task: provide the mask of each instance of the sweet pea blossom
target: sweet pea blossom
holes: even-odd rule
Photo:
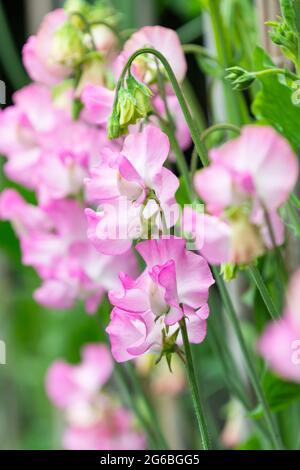
[[[283,315],[278,321],[270,323],[263,334],[258,343],[258,349],[261,354],[275,372],[285,379],[300,383],[300,269],[293,276],[290,282],[286,297],[286,303]]]
[[[168,156],[170,147],[167,136],[159,129],[153,126],[148,126],[140,133],[130,135],[125,139],[122,150],[118,153],[107,149],[102,153],[100,165],[91,170],[91,177],[86,180],[87,198],[101,205],[99,212],[87,208],[86,213],[88,221],[88,237],[99,251],[106,254],[116,254],[123,253],[129,249],[132,243],[132,239],[143,237],[145,230],[148,234],[149,226],[157,232],[163,229],[164,224],[168,229],[175,224],[178,216],[178,209],[175,199],[175,194],[179,184],[177,177],[163,165]]]
[[[0,218],[11,221],[20,239],[23,263],[34,267],[43,281],[42,286],[35,291],[34,296],[39,303],[49,308],[62,309],[67,309],[72,307],[77,299],[84,299],[87,313],[95,313],[104,292],[119,285],[118,274],[123,268],[129,269],[132,273],[136,273],[136,263],[132,253],[116,258],[99,254],[91,245],[86,236],[86,221],[84,215],[84,209],[74,200],[65,199],[52,202],[43,207],[33,206],[24,201],[15,190],[6,190],[0,196]]]
[[[64,448],[68,450],[117,450],[122,449],[127,450],[143,449],[145,445],[145,440],[143,435],[135,429],[132,415],[128,410],[121,408],[116,399],[111,392],[107,393],[106,389],[113,370],[113,364],[111,356],[106,346],[95,344],[87,344],[82,350],[82,358],[79,364],[73,365],[61,360],[54,362],[48,371],[46,379],[46,387],[48,395],[53,404],[65,413],[66,426],[62,438]]]
[[[133,53],[139,49],[149,47],[156,49],[164,55],[170,64],[178,81],[182,82],[185,76],[187,68],[186,59],[176,32],[168,28],[157,26],[145,26],[134,33],[125,44],[122,52],[118,59],[119,65],[119,73]],[[134,73],[145,83],[150,84],[155,80],[157,73],[157,62],[152,54],[144,54],[137,57],[134,63]],[[163,68],[159,66],[163,74]]]
[[[54,60],[53,53],[53,47],[55,35],[67,20],[67,14],[64,9],[56,9],[45,16],[39,29],[37,35],[28,37],[29,38],[23,49],[23,62],[28,73],[31,79],[38,82],[43,83],[50,86],[58,83],[70,74],[72,70],[71,67],[61,64]]]
[[[113,356],[119,362],[127,361],[150,351],[161,352],[170,338],[178,333],[178,322],[185,316],[187,320],[187,326],[190,342],[197,343],[202,342],[206,334],[206,320],[209,314],[209,310],[207,302],[209,288],[214,282],[207,262],[199,255],[185,250],[185,243],[183,239],[170,238],[157,240],[148,240],[140,243],[135,247],[144,260],[147,266],[143,273],[136,280],[125,274],[120,272],[120,279],[122,283],[122,291],[109,291],[109,299],[114,307],[111,314],[110,322],[107,329],[110,338]],[[179,333],[177,341],[181,344],[181,338]]]
[[[241,136],[210,152],[211,164],[206,168],[196,173],[194,181],[196,190],[206,205],[207,214],[198,214],[188,207],[184,212],[183,223],[184,229],[194,235],[201,253],[213,264],[229,262],[240,264],[251,262],[254,258],[263,254],[265,250],[274,246],[268,224],[272,227],[275,242],[278,246],[284,242],[284,227],[277,213],[278,209],[285,203],[297,180],[298,174],[298,162],[287,141],[272,128],[263,126],[247,126],[242,129]],[[199,216],[204,224],[204,237],[196,232],[199,225]]]
[[[77,365],[73,365],[61,360],[55,362],[48,371],[46,381],[46,387],[48,395],[53,403],[59,408],[65,409],[77,402],[90,400],[98,393],[99,389],[105,385],[111,376],[113,369],[113,364],[111,356],[105,345],[89,344],[82,349],[82,355],[81,363]]]

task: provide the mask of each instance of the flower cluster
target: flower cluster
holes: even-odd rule
[[[247,264],[263,254],[266,250],[282,244],[284,240],[284,226],[277,212],[287,200],[296,183],[298,176],[298,162],[288,142],[270,127],[260,126],[247,126],[242,129],[241,136],[210,152],[210,166],[196,173],[194,179],[196,191],[205,203],[207,212],[204,216],[187,207],[184,213],[184,229],[194,235],[196,244],[204,257],[212,264],[232,263],[240,265]],[[201,226],[197,221],[199,217],[203,217],[204,229],[204,237],[198,233],[196,228]]]
[[[82,358],[80,364],[72,365],[62,360],[58,360],[52,364],[47,374],[46,385],[48,396],[56,407],[63,411],[67,425],[63,437],[63,447],[68,450],[136,450],[145,448],[145,441],[143,435],[136,430],[133,417],[129,411],[121,406],[117,399],[108,387],[108,383],[113,371],[113,362],[108,350],[105,345],[89,344],[82,349]]]

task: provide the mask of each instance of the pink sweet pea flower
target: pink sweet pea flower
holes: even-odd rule
[[[169,238],[171,239],[150,240],[139,243],[136,248],[147,264],[147,267],[140,277],[134,280],[121,272],[120,277],[123,287],[121,292],[109,292],[110,301],[114,307],[109,325],[107,329],[110,339],[114,358],[121,363],[150,351],[160,352],[162,348],[163,332],[167,326],[169,335],[177,331],[179,322],[186,315],[190,342],[199,343],[206,337],[206,322],[209,312],[207,301],[209,288],[214,282],[207,263],[201,256],[185,250],[185,241],[181,239]]]
[[[31,79],[37,82],[43,83],[50,86],[58,83],[61,81],[71,73],[71,69],[63,65],[56,63],[52,60],[51,50],[55,34],[59,29],[67,20],[67,15],[64,9],[56,9],[45,16],[36,36],[31,36],[28,40],[23,49],[23,63]]]
[[[86,235],[86,221],[83,208],[76,201],[67,199],[54,201],[42,208],[27,204],[15,190],[7,190],[0,196],[0,218],[11,221],[20,239],[23,263],[34,267],[44,282],[41,287],[35,291],[34,296],[39,303],[49,308],[62,309],[71,308],[77,299],[84,299],[88,313],[94,313],[98,306],[104,293],[108,290],[119,287],[118,273],[126,267],[132,274],[136,273],[136,262],[132,253],[115,258],[99,254],[90,243]]]
[[[275,211],[284,204],[295,185],[298,175],[298,162],[288,142],[271,127],[250,125],[243,128],[240,137],[218,148],[211,151],[210,156],[212,162],[209,167],[198,172],[195,177],[195,186],[200,196],[208,206],[208,211],[215,215],[219,215],[228,207],[239,205],[243,202],[247,202],[249,199],[271,211]]]
[[[120,64],[124,65],[132,54],[139,49],[149,47],[156,49],[164,55],[169,62],[175,74],[178,81],[182,82],[186,74],[187,66],[184,54],[178,37],[175,31],[161,26],[145,26],[133,34],[129,40],[125,43],[123,51],[120,58],[118,59]],[[134,73],[142,80],[149,84],[151,83],[156,76],[157,72],[157,64],[153,55],[147,55],[145,54],[138,57],[134,62]],[[163,73],[163,68],[160,67]]]
[[[51,140],[53,145],[53,138],[59,126],[63,126],[67,118],[65,112],[53,106],[50,90],[41,85],[35,84],[30,84],[14,94],[13,99],[15,105],[11,106],[0,112],[0,152],[4,154],[8,160],[4,168],[8,177],[17,182],[34,190],[38,180],[37,171],[40,161],[42,141],[52,134]]]
[[[113,365],[111,356],[106,346],[95,344],[87,344],[82,351],[82,359],[80,364],[76,365],[69,364],[64,361],[57,361],[52,365],[47,374],[46,383],[47,392],[52,402],[58,407],[64,409],[78,403],[76,402],[91,400],[108,381],[112,373]]]
[[[205,203],[208,214],[197,214],[189,208],[184,211],[183,223],[185,230],[192,233],[195,237],[198,248],[211,264],[218,264],[229,262],[240,264],[246,264],[264,253],[266,249],[272,248],[271,235],[268,228],[267,215],[274,234],[275,242],[278,246],[284,242],[284,227],[277,213],[278,209],[285,203],[297,180],[298,174],[298,164],[295,156],[286,140],[269,127],[257,126],[245,126],[240,137],[227,143],[219,148],[211,151],[210,155],[212,163],[208,167],[196,173],[194,182],[196,190]],[[197,227],[202,226],[204,222],[204,234],[197,233]],[[199,217],[203,218],[199,225]]]
[[[284,314],[278,321],[270,323],[263,334],[258,343],[258,349],[261,354],[269,364],[271,368],[283,378],[295,382],[300,383],[300,293],[300,271],[298,270],[293,276],[288,289]]]
[[[147,126],[143,132],[131,135],[126,138],[121,152],[117,153],[107,149],[102,153],[102,160],[99,166],[91,170],[91,178],[86,180],[87,195],[88,199],[100,205],[100,210],[96,212],[90,209],[86,211],[88,222],[88,237],[100,252],[107,254],[114,254],[123,253],[129,249],[133,239],[141,238],[144,231],[151,225],[157,233],[161,230],[164,224],[169,228],[176,223],[178,216],[178,209],[175,199],[175,194],[179,184],[177,177],[169,170],[162,166],[168,157],[170,145],[167,136],[155,126]]]

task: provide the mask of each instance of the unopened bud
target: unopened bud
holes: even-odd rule
[[[130,74],[126,80],[128,90],[134,98],[136,102],[136,111],[139,117],[146,117],[151,110],[151,100],[152,92],[147,86],[143,84],[138,81]]]
[[[233,89],[241,91],[246,89],[249,88],[256,78],[254,74],[250,72],[249,72],[242,68],[237,66],[226,69],[229,73],[225,78],[230,81],[233,87]]]

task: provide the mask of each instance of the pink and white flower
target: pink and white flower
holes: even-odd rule
[[[113,371],[113,362],[110,354],[106,346],[98,344],[88,344],[82,350],[82,358],[80,363],[75,365],[70,364],[63,360],[59,360],[53,363],[47,374],[46,381],[46,387],[48,395],[53,404],[65,413],[66,425],[62,438],[64,448],[68,450],[133,450],[145,448],[145,440],[143,435],[135,429],[133,417],[129,411],[121,407],[111,392],[107,393],[106,388]]]
[[[133,238],[143,238],[143,232],[153,225],[157,231],[161,230],[164,224],[169,228],[176,223],[178,215],[178,209],[175,199],[175,193],[179,184],[177,177],[169,170],[163,167],[164,163],[168,156],[170,147],[167,136],[154,126],[147,126],[143,132],[131,135],[126,138],[121,152],[113,152],[107,149],[102,153],[102,159],[99,166],[91,170],[91,177],[86,181],[87,195],[88,199],[100,204],[100,210],[96,212],[89,208],[86,212],[89,227],[88,234],[89,238],[99,251],[108,254],[116,254],[125,252],[130,248]]]
[[[71,73],[71,69],[64,65],[58,63],[53,60],[51,50],[53,46],[54,36],[67,20],[67,14],[64,9],[56,9],[45,16],[36,36],[30,36],[23,49],[23,63],[31,79],[37,82],[43,83],[50,86],[58,83],[61,81]]]
[[[210,152],[211,164],[206,168],[196,173],[194,182],[196,190],[205,203],[208,214],[197,214],[189,208],[185,210],[183,223],[186,230],[194,234],[198,247],[211,264],[220,264],[226,262],[241,264],[251,262],[254,258],[263,254],[266,249],[272,248],[273,244],[268,224],[272,227],[275,242],[278,246],[284,242],[284,228],[277,211],[286,201],[297,180],[298,174],[298,162],[288,142],[270,127],[256,126],[245,126],[240,137]],[[204,222],[204,236],[197,234],[197,225],[202,227]],[[201,225],[199,225],[199,217],[203,217]]]
[[[22,256],[23,263],[34,267],[44,282],[42,286],[35,291],[34,296],[39,303],[49,308],[62,309],[71,308],[77,299],[85,300],[86,309],[89,314],[95,312],[104,293],[109,290],[119,285],[118,273],[125,268],[130,270],[133,274],[136,273],[136,262],[132,253],[115,258],[99,254],[90,243],[86,235],[86,221],[84,215],[84,209],[74,200],[65,199],[52,202],[42,208],[28,204],[13,190],[6,190],[0,196],[0,217],[13,223],[21,242]]]
[[[161,352],[163,345],[163,330],[168,336],[178,331],[178,322],[185,316],[187,320],[187,325],[190,342],[201,343],[206,336],[206,322],[209,312],[207,303],[209,287],[214,283],[208,264],[201,256],[185,250],[185,243],[184,239],[168,238],[169,239],[152,240],[141,242],[135,247],[147,264],[145,271],[135,280],[121,272],[120,277],[123,287],[121,291],[109,293],[110,301],[114,307],[107,331],[110,337],[112,352],[115,359],[120,362],[132,359],[149,351]],[[180,334],[178,339],[180,343]]]

